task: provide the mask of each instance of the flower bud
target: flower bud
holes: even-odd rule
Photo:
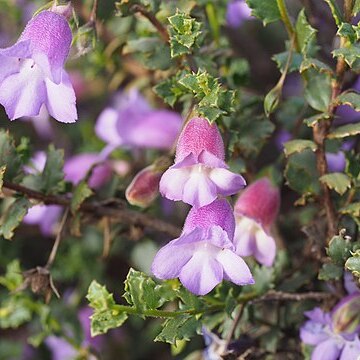
[[[345,333],[352,334],[359,330],[360,324],[360,294],[355,294],[346,297],[339,302],[335,307],[332,312],[332,316],[333,330],[336,333]]]
[[[73,14],[73,8],[70,1],[65,5],[56,5],[56,3],[54,3],[50,10],[52,10],[51,11],[63,16],[68,20],[70,20]]]
[[[159,193],[159,183],[162,175],[168,165],[168,158],[161,158],[153,164],[143,169],[134,177],[132,181],[127,188],[125,194],[126,198],[130,204],[138,206],[144,208],[149,206],[155,199]]]

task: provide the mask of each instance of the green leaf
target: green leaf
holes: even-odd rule
[[[0,308],[0,328],[16,328],[32,319],[32,312],[30,309],[31,304],[29,304],[29,300],[27,298],[23,297],[16,296],[12,296],[1,303]]]
[[[64,175],[63,171],[64,159],[64,151],[55,149],[53,145],[50,145],[47,153],[47,157],[44,169],[42,175],[42,187],[43,191],[47,194],[60,192],[64,190]]]
[[[88,290],[87,298],[90,306],[94,309],[94,314],[90,317],[91,321],[91,335],[94,336],[106,333],[110,329],[120,327],[126,320],[128,316],[125,312],[118,310],[114,300],[112,294],[108,292],[106,288],[95,281],[92,281]]]
[[[342,173],[329,173],[331,174],[326,174],[320,177],[319,179],[322,183],[326,184],[327,187],[333,190],[334,190],[341,195],[343,195],[351,186],[351,181],[349,177],[346,174]]]
[[[13,237],[15,229],[19,226],[27,212],[30,207],[32,206],[30,201],[26,197],[22,197],[17,199],[12,203],[3,216],[0,223],[0,233],[4,238],[9,240]]]
[[[336,105],[341,105],[339,104],[347,105],[351,106],[355,110],[360,112],[360,94],[354,91],[348,91],[350,92],[345,92],[341,94],[337,97],[335,101]]]
[[[353,275],[359,278],[360,276],[360,250],[358,250],[353,253],[352,252],[352,256],[348,258],[345,264],[345,268],[353,273]]]
[[[252,10],[252,15],[262,20],[264,24],[265,25],[278,20],[281,18],[280,12],[276,0],[246,0],[246,2]]]
[[[333,70],[328,65],[317,59],[313,58],[305,58],[301,63],[299,71],[301,73],[307,70],[312,69],[313,69],[321,73],[327,73],[331,76],[333,74]]]
[[[282,92],[282,86],[283,85],[279,86],[279,83],[269,91],[265,97],[264,102],[264,110],[267,117],[276,110],[279,104],[281,98]]]
[[[320,121],[329,119],[330,117],[329,115],[325,113],[320,113],[322,114],[317,114],[308,118],[304,119],[304,122],[307,126],[312,127],[313,127]]]
[[[337,26],[340,26],[343,20],[342,19],[341,10],[340,10],[338,5],[336,2],[336,0],[325,0],[325,1],[329,6],[334,19]]]
[[[317,147],[316,148],[316,144],[313,141],[309,140],[304,140],[298,139],[300,140],[293,140],[289,141],[284,144],[284,151],[286,156],[292,155],[292,154],[304,151],[305,149],[309,149],[313,151],[315,151]]]
[[[239,122],[236,126],[237,132],[237,140],[235,146],[239,148],[240,152],[246,157],[256,157],[261,150],[266,141],[271,135],[275,129],[275,127],[273,123],[264,117],[250,117],[246,116],[248,117],[241,118]]]
[[[293,52],[292,55],[290,63],[288,69],[288,73],[294,72],[295,71],[299,71],[300,68],[303,61],[303,56],[297,52]],[[280,53],[273,55],[272,59],[276,62],[278,68],[279,68],[280,72],[283,72],[285,69],[289,54],[289,53],[290,52],[287,51]]]
[[[1,276],[0,279],[0,284],[6,287],[9,291],[13,291],[20,287],[20,286],[23,282],[23,278],[20,266],[19,259],[18,261],[17,259],[12,261],[8,264],[6,268],[6,272],[5,276]]]
[[[6,170],[6,165],[2,165],[4,166],[0,166],[0,192],[2,192],[3,183],[4,179],[4,175]]]
[[[326,263],[328,264],[323,264],[323,265],[319,272],[318,279],[326,281],[330,280],[339,279],[342,277],[343,271],[343,267],[332,263]]]
[[[360,0],[355,0],[352,11],[352,15],[355,16],[360,12]]]
[[[331,79],[329,75],[322,73],[318,73],[312,70],[306,71],[307,77],[305,92],[304,94],[306,99],[310,106],[316,110],[323,112],[327,112],[330,103],[331,97]]]
[[[342,214],[350,216],[356,223],[359,227],[360,225],[360,202],[355,202],[353,203],[348,205],[340,209],[339,212]]]
[[[1,129],[0,134],[0,166],[2,167],[6,166],[5,174],[3,174],[3,179],[8,181],[12,181],[19,173],[21,169],[22,162],[20,157],[17,152],[13,138],[8,133]]]
[[[341,235],[334,236],[331,240],[327,249],[327,253],[333,262],[337,265],[343,266],[345,262],[350,255],[350,251],[352,247],[350,241],[344,237],[340,234]]]
[[[191,53],[192,49],[201,33],[201,23],[197,22],[193,17],[192,19],[189,15],[182,13],[178,13],[168,18],[171,26],[169,27],[170,41],[171,56],[172,58]]]
[[[295,153],[288,158],[287,164],[285,170],[285,176],[287,180],[289,187],[301,194],[314,194],[318,193],[319,189],[318,176],[316,169],[316,161],[315,154],[310,150],[305,150],[300,153]]]
[[[339,27],[337,33],[337,35],[348,39],[351,43],[354,43],[356,40],[356,34],[354,29],[351,24],[343,22]]]
[[[163,305],[166,302],[173,299],[176,295],[174,291],[168,286],[165,292],[162,285],[157,285],[152,279],[152,278],[141,272],[135,270],[131,268],[129,272],[125,281],[125,292],[124,297],[129,304],[134,306],[140,313],[145,310],[152,309],[156,309]],[[164,283],[165,288],[167,283]]]
[[[360,58],[360,45],[358,44],[352,44],[347,47],[339,48],[334,50],[332,53],[334,57],[340,57],[344,59],[349,66],[350,67],[352,67],[355,61],[359,58]]]
[[[316,34],[317,30],[314,29],[309,23],[306,17],[305,13],[305,9],[302,9],[299,14],[297,19],[296,26],[295,26],[297,38],[301,53],[305,56],[309,55],[314,53],[314,48],[316,40]]]
[[[159,335],[155,339],[155,341],[168,342],[166,343],[175,344],[176,341],[183,340],[188,341],[198,332],[201,327],[201,323],[194,316],[189,314],[185,314],[177,317],[173,319],[168,319],[162,324],[163,328]]]
[[[343,138],[345,137],[358,135],[360,132],[360,123],[353,123],[355,124],[350,124],[337,127],[337,128],[330,133],[328,134],[328,138],[331,139]]]
[[[87,181],[81,181],[75,188],[73,192],[73,196],[71,200],[71,206],[70,204],[71,211],[74,215],[75,214],[85,200],[92,195],[93,195],[93,191],[91,190],[86,182]]]

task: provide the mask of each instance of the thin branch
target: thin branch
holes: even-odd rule
[[[66,208],[61,221],[59,227],[55,241],[52,249],[50,254],[46,265],[45,266],[46,269],[49,269],[53,263],[55,259],[60,242],[62,238],[63,230],[68,216],[69,210],[69,208]]]
[[[227,351],[233,337],[235,333],[237,327],[241,319],[246,303],[242,303],[244,304],[241,304],[234,319],[229,333],[226,339],[225,348],[224,346],[225,351]]]
[[[145,7],[139,4],[136,4],[131,7],[131,10],[135,13],[137,12],[147,18],[158,31],[163,40],[168,43],[169,41],[169,35],[166,28],[163,26],[161,22],[159,22],[155,15],[148,11],[147,11]]]
[[[125,208],[108,204],[108,205],[93,201],[94,202],[86,202],[81,205],[79,210],[84,213],[90,214],[97,218],[108,217],[124,224],[142,226],[170,236],[176,238],[180,235],[181,229],[167,222],[158,219],[149,215]],[[68,197],[60,195],[48,195],[25,187],[21,185],[12,183],[4,180],[3,188],[6,188],[22,194],[31,199],[39,200],[46,205],[59,205],[67,207],[71,206],[71,197]]]
[[[89,21],[90,23],[94,23],[94,24],[96,23],[97,15],[98,4],[98,0],[94,0],[92,9],[90,15]]]
[[[334,297],[334,295],[329,293],[321,292],[294,293],[287,293],[279,291],[275,291],[271,290],[262,296],[251,301],[254,303],[266,301],[297,301],[312,300],[319,301],[328,300]]]

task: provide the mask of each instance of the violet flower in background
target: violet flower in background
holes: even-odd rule
[[[12,120],[25,116],[37,116],[44,103],[48,111],[56,120],[67,123],[76,122],[77,116],[75,95],[67,73],[63,67],[69,53],[72,39],[71,29],[65,17],[51,11],[42,11],[32,19],[28,23],[16,44],[11,47],[0,50],[0,102],[4,107],[8,116]]]
[[[192,208],[187,216],[181,236],[160,249],[155,258],[152,265],[152,271],[158,279],[170,279],[178,277],[184,286],[193,293],[199,295],[205,295],[224,279],[239,285],[253,284],[254,282],[251,272],[244,260],[234,252],[233,238],[235,223],[231,206],[224,198],[198,209]]]
[[[326,152],[326,154],[325,154],[328,166],[328,172],[343,172],[345,168],[346,162],[346,160],[345,155],[343,151],[339,151],[336,153],[332,153]]]
[[[112,173],[112,169],[111,164],[108,160],[104,160],[101,154],[95,153],[81,153],[83,154],[76,155],[66,160],[64,166],[65,180],[70,182],[76,185],[85,178],[91,168],[93,168],[88,183],[90,187],[96,189],[100,187],[110,180]]]
[[[96,135],[108,144],[111,150],[119,146],[133,148],[171,149],[179,133],[182,123],[182,119],[180,115],[175,112],[166,110],[156,110],[151,108],[143,96],[136,90],[132,90],[127,93],[121,93],[116,96],[112,107],[107,107],[99,116],[95,128]]]
[[[251,10],[244,0],[230,0],[227,5],[226,20],[228,26],[235,28],[239,27],[243,22],[247,20],[254,19],[254,18],[251,14]]]
[[[78,358],[80,354],[78,349],[77,349],[63,338],[52,335],[46,338],[45,342],[52,354],[52,360],[73,360]],[[92,311],[90,307],[85,307],[80,309],[78,313],[78,319],[80,323],[83,333],[84,339],[81,345],[82,348],[86,348],[91,347],[99,352],[104,342],[104,336],[97,336],[93,338],[91,337],[90,328],[91,323],[90,318]]]
[[[168,169],[163,175],[160,182],[160,191],[162,195],[171,200],[180,200],[195,207],[201,207],[211,203],[216,199],[218,195],[228,196],[234,194],[244,187],[246,183],[244,179],[241,175],[230,172],[225,161],[224,145],[219,130],[215,124],[210,125],[206,119],[200,118],[192,118],[182,131],[177,144],[176,153],[175,164]]]
[[[311,360],[358,360],[360,352],[359,329],[360,315],[359,317],[360,295],[351,295],[345,298],[335,307],[331,313],[325,313],[320,308],[316,308],[311,311],[305,312],[305,316],[309,319],[300,329],[300,337],[303,343],[313,346]]]
[[[249,185],[240,195],[235,205],[236,228],[234,238],[234,242],[236,249],[236,253],[241,256],[254,256],[258,262],[266,266],[272,266],[276,255],[276,244],[274,239],[270,234],[270,229],[275,220],[279,210],[280,204],[280,193],[278,188],[272,185],[271,181],[267,178],[262,178]]]

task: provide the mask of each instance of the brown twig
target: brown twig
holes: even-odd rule
[[[46,265],[45,266],[46,269],[49,269],[53,263],[55,259],[60,242],[62,238],[63,230],[68,216],[69,210],[69,208],[66,208],[66,209],[61,220],[55,241],[50,254]]]
[[[146,214],[124,208],[110,206],[111,204],[107,205],[94,201],[92,202],[86,202],[81,205],[79,210],[85,213],[87,213],[99,218],[108,217],[122,223],[130,225],[135,225],[149,228],[158,232],[166,234],[174,238],[178,237],[181,233],[181,229],[173,225]],[[4,180],[3,188],[6,188],[22,194],[31,199],[39,200],[40,201],[47,205],[59,205],[67,207],[71,206],[71,199],[72,198],[60,195],[48,195],[28,188],[21,185],[12,183]]]
[[[155,16],[155,15],[148,11],[147,11],[145,7],[139,4],[136,4],[131,7],[131,9],[134,13],[138,12],[139,13],[148,19],[152,24],[158,31],[160,35],[165,42],[169,42],[169,35],[166,28],[161,24]]]
[[[232,339],[234,335],[239,322],[240,321],[246,304],[244,303],[242,304],[241,304],[236,315],[234,319],[229,333],[226,339],[226,342],[224,347],[225,351],[227,351]]]
[[[94,24],[96,23],[97,13],[98,4],[98,0],[94,0],[92,9],[90,15],[89,21],[90,23],[94,23]]]
[[[280,291],[271,290],[262,296],[251,301],[254,303],[266,301],[297,301],[312,300],[319,301],[328,300],[335,296],[329,293],[321,292],[294,293],[287,293]]]
[[[345,60],[340,57],[337,61],[335,74],[335,78],[332,84],[331,99],[330,104],[328,109],[328,113],[330,116],[328,120],[319,121],[313,128],[313,137],[317,146],[316,155],[316,159],[317,169],[320,177],[328,173],[328,166],[325,151],[325,142],[333,121],[335,112],[337,107],[335,100],[341,92],[343,85],[344,77],[347,67]],[[328,226],[328,242],[337,232],[337,217],[333,202],[332,201],[330,189],[328,188],[326,184],[321,184],[321,188],[323,196],[323,204],[325,209]],[[351,13],[353,5],[353,0],[344,0],[344,16],[347,22],[351,19]],[[341,38],[340,47],[346,39]]]

